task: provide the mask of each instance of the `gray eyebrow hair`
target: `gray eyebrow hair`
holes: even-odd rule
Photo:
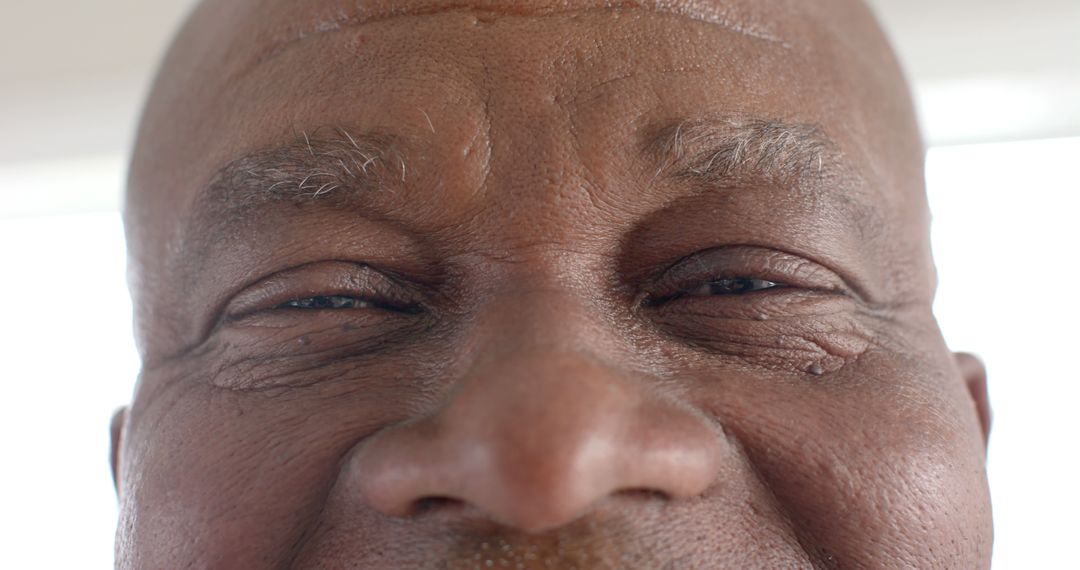
[[[819,124],[791,123],[776,119],[723,116],[676,120],[654,129],[644,137],[643,150],[657,162],[655,178],[663,176],[694,180],[721,187],[752,177],[784,184],[796,184],[811,178],[823,178],[829,169],[839,164],[840,150]]]
[[[389,132],[372,131],[354,134],[341,127],[323,127],[311,132],[300,132],[291,142],[281,146],[255,151],[235,159],[220,168],[196,195],[191,210],[181,228],[175,247],[177,253],[199,265],[205,261],[206,252],[222,239],[230,236],[234,226],[244,224],[265,206],[337,199],[351,201],[378,192],[394,192],[401,188],[407,176],[405,141]]]
[[[213,203],[227,202],[236,206],[247,206],[283,199],[316,199],[346,189],[392,189],[406,180],[407,166],[401,140],[390,134],[374,131],[354,135],[342,127],[328,127],[300,133],[292,143],[283,146],[251,153],[231,161],[219,170],[209,183],[206,199]]]

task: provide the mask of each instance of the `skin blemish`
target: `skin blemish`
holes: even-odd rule
[[[306,346],[310,345],[311,341],[310,337],[308,335],[304,335],[298,338],[298,340],[299,344]]]
[[[807,372],[812,375],[819,376],[824,374],[825,370],[821,364],[816,362],[811,364],[807,367]]]
[[[867,333],[851,331],[853,332],[837,332],[818,335],[812,340],[830,355],[848,361],[856,358],[868,350],[871,344],[870,337]]]

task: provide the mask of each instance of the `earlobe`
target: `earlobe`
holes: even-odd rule
[[[984,444],[988,442],[989,433],[991,425],[991,412],[987,384],[987,373],[984,365],[974,354],[957,352],[954,357],[976,409],[980,422],[984,439]]]
[[[127,418],[127,407],[121,407],[115,411],[112,417],[110,429],[111,433],[111,446],[110,455],[112,475],[115,489],[119,490],[119,456],[121,444],[122,431]]]

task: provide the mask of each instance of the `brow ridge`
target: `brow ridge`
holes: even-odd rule
[[[405,151],[400,138],[383,132],[373,131],[355,134],[342,127],[325,127],[311,132],[303,131],[290,144],[253,152],[233,160],[217,171],[206,188],[206,199],[215,201],[226,200],[233,203],[249,204],[284,198],[318,198],[346,189],[392,190],[406,180],[408,170]]]
[[[726,186],[753,177],[790,185],[825,176],[843,162],[838,145],[828,136],[821,125],[812,123],[794,123],[781,120],[742,116],[710,116],[670,121],[652,129],[643,139],[643,152],[654,160],[656,167],[654,180],[663,176],[694,180],[717,186]]]

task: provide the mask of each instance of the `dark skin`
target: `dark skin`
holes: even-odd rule
[[[150,98],[133,161],[126,212],[137,336],[144,364],[133,404],[114,421],[114,463],[121,506],[116,560],[124,568],[988,568],[993,533],[984,464],[989,417],[982,365],[947,350],[931,312],[934,287],[920,142],[903,78],[888,46],[866,8],[854,0],[726,0],[599,7],[594,2],[263,2],[221,0],[204,3],[178,37]]]

